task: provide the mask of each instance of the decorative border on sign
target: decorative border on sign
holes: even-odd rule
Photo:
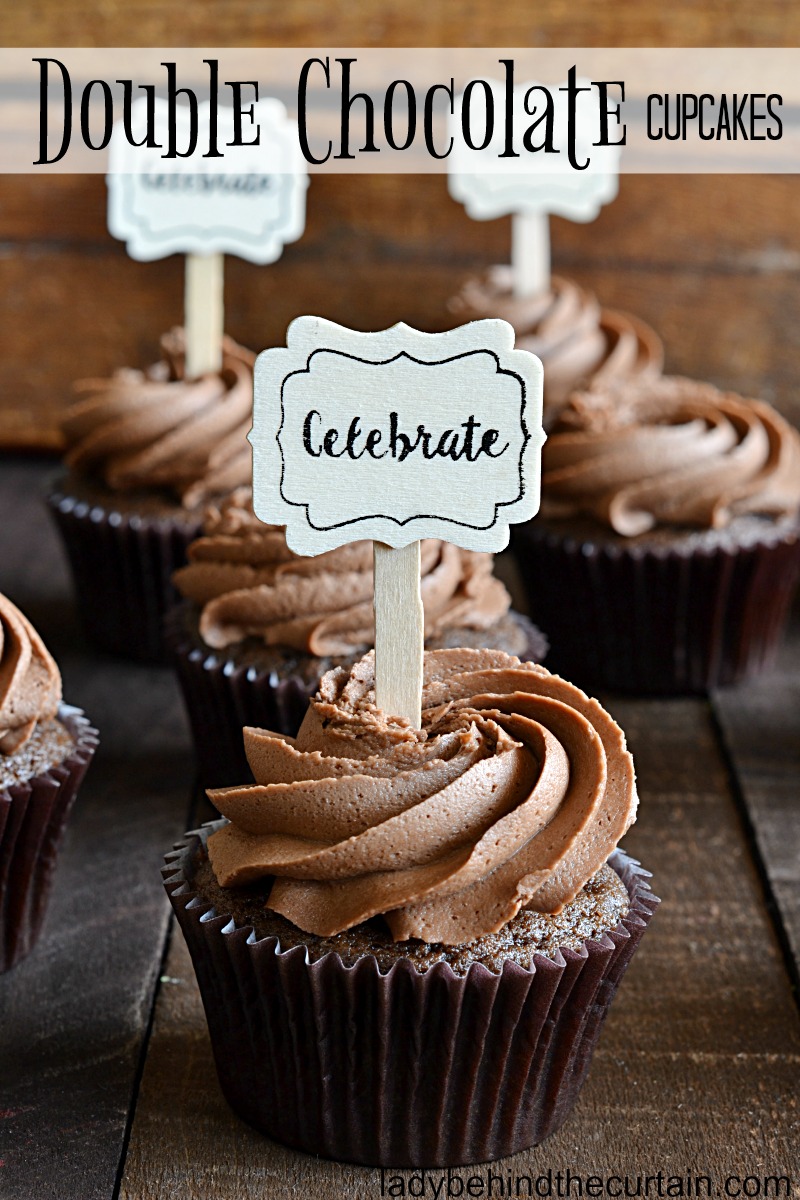
[[[618,178],[612,171],[587,173],[585,188],[581,189],[565,172],[546,174],[543,170],[528,190],[521,190],[518,181],[509,175],[507,187],[496,187],[487,173],[451,172],[448,178],[448,189],[452,198],[463,205],[472,220],[490,220],[517,213],[545,213],[559,216],[577,223],[587,223],[595,220],[603,207],[614,200],[618,193]]]
[[[152,107],[144,96],[132,104],[130,121],[138,135],[154,127],[158,141],[129,143],[122,121],[115,122],[109,150],[108,189],[108,226],[112,235],[124,241],[131,257],[140,261],[150,261],[176,253],[230,253],[262,265],[278,260],[285,246],[303,236],[308,168],[300,149],[296,127],[281,101],[270,97],[255,102],[254,109],[264,128],[257,150],[249,143],[232,148],[228,141],[223,170],[209,162],[198,146],[178,164],[158,153],[165,138],[161,132],[170,118],[166,100],[156,99]],[[232,181],[236,176],[270,181],[263,189],[230,188],[226,196],[212,186],[213,179]],[[223,106],[216,111],[222,138],[226,137],[234,110]],[[169,179],[197,181],[185,190],[155,187],[156,182]],[[184,109],[178,109],[181,127],[185,124]],[[199,107],[202,114],[208,106],[208,100]]]
[[[518,503],[526,493],[523,465],[525,451],[531,436],[524,418],[527,401],[527,389],[525,381],[517,372],[501,367],[499,356],[495,351],[488,349],[476,349],[434,360],[419,359],[406,351],[401,351],[385,360],[366,359],[331,347],[318,347],[308,355],[305,367],[291,371],[282,380],[280,390],[281,418],[276,438],[281,458],[280,494],[282,499],[293,507],[304,509],[309,526],[316,531],[325,532],[370,520],[383,519],[401,527],[418,520],[436,520],[452,525],[479,531],[490,529],[496,524],[499,508]],[[496,373],[509,376],[517,380],[521,389],[520,420],[523,437],[518,466],[520,489],[514,499],[496,502],[493,519],[486,525],[478,525],[430,513],[418,513],[401,520],[385,512],[375,512],[327,525],[317,525],[311,520],[310,503],[291,500],[283,491],[286,466],[280,435],[284,427],[284,389],[288,380],[299,374],[311,374],[311,361],[318,354],[331,354],[370,366],[385,366],[403,358],[422,366],[436,367],[480,354],[487,354],[495,361]]]
[[[401,322],[377,332],[356,331],[321,317],[299,316],[289,327],[285,345],[264,349],[256,361],[253,427],[247,437],[253,448],[254,511],[261,521],[286,526],[287,545],[300,555],[314,555],[363,537],[399,548],[422,538],[443,538],[471,551],[496,552],[508,544],[511,523],[528,520],[537,512],[540,486],[540,448],[546,437],[542,425],[542,364],[530,351],[514,348],[514,329],[507,321],[487,318],[441,332],[424,332]],[[321,411],[349,409],[348,396],[362,393],[369,415],[382,413],[386,404],[399,415],[392,436],[402,427],[404,440],[396,446],[424,447],[416,468],[402,479],[374,464],[353,487],[320,463],[321,476],[305,458],[299,441],[302,406],[316,395],[318,387]],[[463,440],[459,457],[475,461],[471,447],[474,432],[483,422],[485,431],[498,424],[512,450],[501,464],[490,464],[492,440],[485,449],[488,457],[480,473],[430,474],[420,459],[448,458]],[[436,442],[426,441],[428,408],[456,423],[447,431],[437,419]],[[478,425],[463,421],[476,403]],[[383,367],[383,380],[369,369]],[[469,432],[461,437],[460,421]],[[408,387],[409,406],[402,397]]]
[[[294,178],[289,172],[264,173],[263,177],[279,179],[279,211],[275,218],[263,224],[257,232],[251,233],[245,230],[217,225],[188,224],[181,227],[182,235],[205,239],[208,243],[220,239],[230,239],[231,247],[235,243],[240,246],[246,244],[256,248],[262,245],[266,238],[274,236],[275,227],[285,228],[291,201],[292,188],[296,186]],[[159,230],[154,229],[149,219],[134,208],[134,186],[132,181],[138,175],[127,173],[121,176],[122,205],[126,218],[141,231],[154,238],[163,236]],[[235,247],[228,251],[226,247],[222,247],[223,252],[237,253]],[[187,174],[200,174],[203,172],[187,172]]]

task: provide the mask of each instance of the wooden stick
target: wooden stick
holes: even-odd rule
[[[550,263],[549,218],[547,212],[535,213],[520,212],[512,214],[512,248],[513,290],[516,297],[524,297],[547,291],[550,285]]]
[[[218,371],[222,364],[222,344],[224,325],[223,285],[224,281],[224,259],[221,253],[202,255],[189,253],[186,257],[185,282],[185,316],[186,358],[185,375],[189,379]]]
[[[385,713],[407,718],[414,728],[420,728],[424,638],[424,615],[420,592],[420,542],[416,541],[403,548],[395,549],[374,541],[374,583],[376,703]]]

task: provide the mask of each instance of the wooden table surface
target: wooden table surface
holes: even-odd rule
[[[41,941],[31,957],[0,980],[0,1197],[11,1200],[253,1200],[257,1197],[374,1197],[403,1194],[396,1174],[377,1171],[321,1161],[285,1149],[250,1130],[229,1112],[216,1082],[202,1009],[183,939],[173,928],[159,878],[161,855],[190,823],[205,816],[194,801],[191,748],[177,688],[169,670],[124,664],[89,652],[77,629],[64,561],[40,498],[52,465],[14,460],[0,465],[0,585],[38,626],[62,667],[66,700],[83,706],[101,731],[101,746],[72,816]],[[666,1176],[709,1176],[713,1195],[775,1196],[769,1176],[788,1176],[792,1195],[800,1196],[800,1022],[797,1005],[800,940],[800,636],[792,638],[771,678],[706,700],[603,699],[626,730],[637,763],[642,809],[624,844],[651,872],[662,903],[614,1003],[578,1106],[560,1134],[493,1169],[504,1180],[551,1175],[554,1196],[561,1175],[630,1176],[629,1188],[650,1176],[649,1195],[667,1194]],[[488,1178],[486,1167],[453,1172],[463,1178]],[[420,1188],[405,1172],[406,1195]]]

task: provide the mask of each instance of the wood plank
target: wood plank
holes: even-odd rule
[[[576,260],[589,265],[636,265],[796,272],[800,253],[800,229],[795,219],[798,181],[792,176],[670,176],[622,176],[618,198],[589,225],[552,218],[552,243],[563,264]],[[510,220],[471,221],[462,206],[449,198],[443,175],[313,176],[308,196],[307,225],[301,243],[293,249],[325,256],[341,253],[343,242],[377,263],[409,258],[446,263],[467,271],[476,265],[510,260]],[[0,176],[0,242],[35,242],[39,248],[110,247],[116,245],[106,229],[106,188],[103,176],[29,176]],[[85,269],[93,270],[88,256]]]
[[[693,267],[698,272],[711,269],[749,271],[797,272],[800,233],[791,215],[797,206],[798,188],[796,176],[672,176],[622,175],[617,200],[603,208],[597,220],[588,226],[553,218],[553,242],[565,264],[587,256],[590,264],[614,267],[618,263],[673,268]]]
[[[83,785],[70,821],[42,938],[30,957],[0,980],[0,1194],[19,1200],[107,1200],[113,1192],[167,928],[167,909],[156,872],[163,849],[186,825],[192,766],[182,706],[172,675],[165,669],[130,666],[89,654],[76,625],[63,561],[40,496],[53,466],[3,463],[0,473],[0,585],[33,621],[61,666],[66,700],[83,708],[100,729],[101,747]]]
[[[800,1002],[800,822],[798,818],[798,781],[800,777],[800,628],[795,628],[782,651],[775,671],[740,688],[717,691],[712,700],[760,859],[761,868],[793,968],[793,975]]]
[[[719,1184],[727,1174],[796,1173],[800,1116],[795,1099],[800,1052],[800,1026],[784,965],[739,820],[707,705],[699,701],[615,701],[609,706],[627,730],[637,763],[642,803],[639,819],[625,843],[654,873],[654,888],[665,899],[616,998],[579,1106],[562,1131],[535,1150],[505,1161],[501,1171],[535,1176],[549,1169],[591,1174],[706,1173]],[[176,930],[165,970],[122,1183],[121,1200],[202,1197],[206,1200],[253,1200],[261,1196],[360,1197],[381,1195],[378,1171],[316,1160],[277,1146],[241,1124],[228,1109],[217,1086],[201,1004],[183,939]]]
[[[222,7],[210,0],[201,0],[182,11],[178,28],[169,0],[142,0],[89,8],[79,0],[35,0],[31,4],[6,6],[0,30],[4,46],[248,46],[318,46],[322,29],[326,46],[551,46],[794,46],[800,37],[800,13],[780,0],[764,0],[758,7],[678,0],[666,7],[653,0],[633,6],[592,3],[588,0],[550,0],[532,10],[525,0],[512,0],[501,6],[474,4],[458,10],[444,0],[432,0],[424,6],[407,4],[404,0],[353,0],[349,5],[321,10],[317,0],[296,0],[291,4],[260,8],[245,0],[231,0]]]
[[[179,255],[150,264],[133,263],[120,245],[112,245],[93,258],[74,252],[50,256],[35,248],[0,261],[0,273],[11,288],[0,300],[0,320],[4,321],[4,343],[7,348],[0,383],[0,443],[13,446],[39,445],[60,447],[59,416],[70,399],[73,381],[90,376],[105,376],[119,366],[145,367],[158,357],[158,336],[183,318],[183,260]]]
[[[158,335],[182,318],[183,263],[180,255],[148,264],[132,262],[121,247],[111,247],[90,258],[73,249],[49,257],[27,248],[0,262],[0,323],[10,350],[0,363],[0,438],[19,444],[46,429],[54,432],[73,380],[89,375],[105,375],[119,365],[146,366],[157,354]],[[794,274],[700,273],[690,269],[638,266],[592,267],[576,262],[567,264],[570,274],[596,291],[606,304],[634,311],[655,325],[667,344],[667,369],[765,398],[800,419],[800,336],[796,320],[798,283]],[[466,272],[446,264],[395,259],[380,265],[362,254],[354,240],[344,239],[323,258],[291,246],[281,261],[265,269],[231,257],[226,266],[226,320],[228,331],[245,344],[258,348],[283,342],[287,325],[296,316],[308,311],[361,329],[383,328],[401,319],[426,330],[444,329],[453,325],[446,304]]]
[[[665,345],[665,371],[704,380],[746,396],[760,397],[773,405],[800,425],[800,397],[797,374],[800,357],[800,333],[793,318],[798,299],[798,281],[795,275],[753,275],[725,272],[706,274],[689,269],[649,268],[584,268],[578,263],[569,264],[569,274],[597,292],[607,306],[629,310],[655,326]]]
[[[0,239],[5,242],[27,241],[53,245],[107,243],[110,239],[106,225],[106,188],[104,175],[52,175],[46,178],[32,174],[28,175],[5,175],[0,178]]]

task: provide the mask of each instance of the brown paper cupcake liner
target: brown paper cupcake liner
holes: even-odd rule
[[[164,638],[169,658],[177,673],[194,741],[200,785],[205,788],[225,787],[235,782],[253,781],[245,753],[242,732],[244,725],[265,728],[289,736],[295,736],[305,715],[309,699],[316,692],[320,670],[300,675],[236,662],[224,651],[218,652],[203,646],[192,633],[186,619],[193,606],[186,601],[169,611],[164,623]],[[539,661],[547,651],[547,639],[522,614],[515,614],[529,640],[529,655]]]
[[[180,598],[172,584],[172,573],[185,563],[188,545],[200,533],[200,519],[180,522],[169,517],[120,513],[57,490],[48,496],[48,505],[63,540],[72,572],[81,620],[87,639],[98,648],[120,656],[146,662],[164,662],[163,615]]]
[[[51,889],[58,853],[71,809],[80,785],[98,744],[98,735],[80,709],[62,704],[57,717],[75,739],[74,749],[66,759],[26,782],[0,789],[0,972],[10,969],[29,952],[39,935]]]
[[[763,539],[746,544],[729,543],[712,548],[673,544],[623,546],[582,541],[538,526],[536,521],[514,529],[513,548],[527,592],[532,618],[546,627],[551,643],[548,667],[588,689],[608,689],[647,694],[701,693],[754,676],[774,663],[800,569],[800,530],[765,532]]]
[[[205,788],[226,786],[235,781],[250,781],[252,776],[244,749],[242,730],[246,725],[264,728],[289,736],[297,733],[316,685],[292,673],[281,678],[276,671],[236,663],[223,654],[199,646],[186,631],[184,623],[185,605],[180,605],[167,615],[164,626],[165,643],[180,684],[194,742],[200,783]]]
[[[619,851],[609,860],[630,893],[630,912],[614,929],[574,951],[565,948],[554,959],[537,955],[532,970],[507,961],[500,974],[475,963],[463,977],[441,962],[422,974],[406,959],[382,974],[373,955],[348,968],[335,952],[311,963],[303,945],[283,952],[276,937],[256,940],[251,927],[237,928],[231,916],[218,913],[192,890],[193,869],[218,822],[188,834],[166,861],[165,884],[191,953],[205,1008],[221,1089],[236,1114],[277,1141],[313,1154],[376,1166],[444,1167],[493,1160],[537,1144],[560,1126],[576,1102],[610,1001],[657,904],[639,864]]]

